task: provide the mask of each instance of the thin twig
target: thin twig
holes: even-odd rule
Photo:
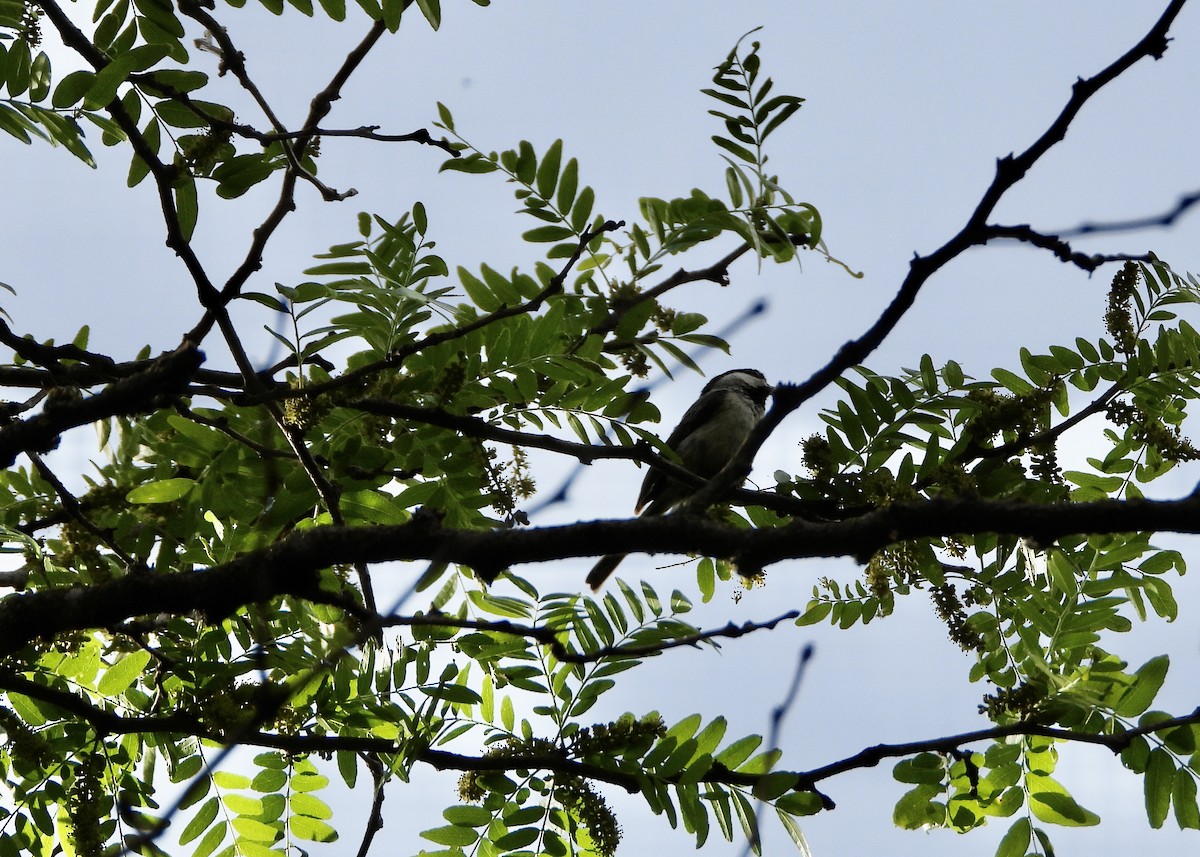
[[[783,699],[772,711],[770,726],[766,747],[770,750],[779,748],[783,721],[797,699],[808,664],[814,653],[813,643],[807,643],[800,651],[789,687]],[[758,828],[754,827],[741,856],[748,857],[753,852],[761,852],[761,843],[758,837]],[[760,817],[764,802],[762,798],[756,798],[755,816]],[[822,794],[823,799],[828,802],[827,808],[832,809],[832,801]]]
[[[1193,192],[1181,196],[1172,208],[1161,214],[1121,221],[1103,222],[1086,222],[1075,227],[1056,231],[1061,238],[1071,238],[1104,233],[1120,233],[1137,231],[1146,229],[1170,227],[1185,214],[1200,202],[1200,192]]]

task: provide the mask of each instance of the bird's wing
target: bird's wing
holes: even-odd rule
[[[683,440],[711,418],[720,406],[722,392],[712,392],[701,395],[685,413],[680,422],[666,440],[666,445],[677,453]],[[656,468],[651,467],[644,478],[635,508],[635,512],[640,512],[644,507],[661,494],[668,481],[667,477]]]

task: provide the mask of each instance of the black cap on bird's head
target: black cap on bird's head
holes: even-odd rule
[[[728,371],[716,376],[709,381],[702,390],[702,394],[721,389],[740,389],[753,399],[761,404],[769,397],[775,388],[766,381],[765,375],[761,371],[750,368],[743,368]]]

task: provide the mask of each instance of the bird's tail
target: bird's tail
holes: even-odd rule
[[[586,581],[593,591],[597,591],[627,555],[621,554],[608,554],[600,558],[587,576]]]

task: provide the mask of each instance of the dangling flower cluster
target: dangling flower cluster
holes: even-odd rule
[[[547,739],[533,738],[525,741],[512,736],[504,741],[493,745],[485,751],[483,758],[500,760],[518,756],[556,754],[563,755],[562,750],[553,742]],[[479,779],[489,773],[485,770],[464,772],[458,783],[458,792],[460,799],[470,802],[482,801],[488,791]],[[498,770],[504,767],[498,765]]]
[[[1028,437],[1045,429],[1047,410],[1055,390],[1061,382],[1053,378],[1049,384],[1022,395],[1009,395],[984,388],[974,389],[968,393],[968,398],[980,406],[979,412],[970,418],[968,425],[970,432],[980,443],[999,435],[1014,434],[1018,437]]]
[[[1013,688],[999,688],[995,694],[985,695],[979,709],[980,713],[986,714],[994,721],[1013,716],[1018,721],[1030,720],[1039,711],[1045,699],[1042,689],[1030,683],[1022,683]]]
[[[619,844],[621,836],[620,826],[614,814],[603,797],[599,794],[583,778],[573,777],[562,778],[556,777],[555,795],[565,808],[579,819],[586,828],[592,840],[596,853],[604,857],[613,857]]]
[[[315,425],[329,413],[333,406],[332,401],[325,395],[305,395],[286,398],[283,408],[283,420],[284,424],[303,432]],[[289,389],[303,391],[305,382],[303,378],[291,377],[288,381]]]
[[[968,617],[953,585],[946,584],[932,588],[931,595],[936,614],[947,627],[949,638],[965,651],[985,651],[985,644],[982,636],[968,625]]]
[[[483,461],[484,471],[487,479],[492,508],[503,517],[508,524],[527,523],[524,514],[517,509],[518,501],[532,496],[536,489],[536,484],[530,472],[527,454],[522,447],[512,446],[512,461],[496,463],[498,453],[479,442],[477,446],[479,454]]]
[[[915,582],[919,574],[919,559],[912,543],[904,542],[887,547],[876,553],[868,563],[865,574],[868,585],[874,596],[882,600],[891,597],[893,580],[905,583]]]
[[[222,157],[232,154],[232,131],[226,127],[220,129],[210,126],[203,133],[181,136],[178,141],[183,153],[184,158],[198,174],[207,175],[214,169]]]
[[[439,405],[443,406],[454,398],[457,393],[462,389],[467,377],[467,371],[465,365],[460,360],[455,360],[444,367],[442,373],[434,387],[433,391]]]
[[[1056,446],[1052,440],[1044,443],[1035,444],[1031,449],[1031,460],[1030,471],[1035,477],[1044,482],[1057,485],[1064,484],[1057,458]]]
[[[42,10],[31,2],[26,2],[23,11],[20,26],[21,32],[20,36],[32,51],[40,46],[42,39],[40,27],[40,18],[42,14]]]
[[[6,707],[0,706],[0,731],[3,735],[3,742],[7,749],[9,755],[13,760],[32,767],[41,767],[51,764],[55,757],[48,742],[40,735],[32,730],[16,713]]]
[[[1116,350],[1124,354],[1132,354],[1136,351],[1137,339],[1131,317],[1130,303],[1138,283],[1139,275],[1139,266],[1128,260],[1114,277],[1108,295],[1108,305],[1104,318],[1106,329],[1114,341]]]
[[[1116,424],[1128,427],[1134,439],[1157,450],[1164,460],[1180,462],[1200,459],[1200,452],[1188,438],[1184,437],[1178,427],[1165,424],[1161,419],[1155,418],[1128,402],[1114,401],[1108,405],[1107,414],[1109,420]]]
[[[830,483],[836,474],[836,464],[831,447],[827,439],[819,434],[813,434],[801,442],[801,446],[803,453],[803,463],[812,473],[814,482],[826,485]]]
[[[71,832],[70,838],[76,854],[82,857],[99,857],[104,851],[104,837],[101,832],[101,824],[109,816],[111,807],[107,806],[101,780],[104,769],[104,755],[97,751],[86,755],[81,763],[74,770],[74,775],[68,788],[66,806]]]

